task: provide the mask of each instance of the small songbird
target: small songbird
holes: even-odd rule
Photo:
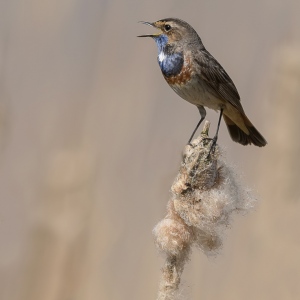
[[[220,115],[216,134],[213,139],[213,145],[216,145],[221,118],[223,116],[232,140],[243,145],[253,144],[260,147],[264,146],[268,143],[253,125],[247,117],[240,102],[240,97],[234,83],[226,72],[213,56],[206,50],[200,38],[194,29],[187,22],[174,18],[167,18],[152,23],[148,22],[141,22],[160,30],[155,34],[140,35],[139,37],[151,37],[155,40],[158,50],[158,62],[165,80],[176,93],[185,100],[197,106],[201,117],[188,142],[190,143],[195,133],[206,115],[205,107],[215,110],[220,111]]]

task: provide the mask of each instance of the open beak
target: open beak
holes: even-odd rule
[[[158,34],[149,34],[136,36],[139,37],[153,37],[151,38],[159,36],[161,33],[156,33]],[[141,21],[138,22],[152,27],[157,28],[154,24],[154,23],[147,22]]]

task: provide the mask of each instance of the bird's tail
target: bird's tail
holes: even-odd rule
[[[247,145],[254,144],[255,146],[262,147],[266,145],[267,143],[265,139],[253,125],[250,120],[249,120],[245,114],[242,114],[242,117],[247,128],[249,132],[249,134],[247,134],[236,125],[228,116],[224,115],[223,116],[224,120],[226,124],[232,140],[243,145]]]

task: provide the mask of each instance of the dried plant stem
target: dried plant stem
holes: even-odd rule
[[[167,256],[165,264],[162,270],[162,277],[158,299],[159,300],[173,300],[175,295],[180,283],[181,274],[183,271],[183,267],[181,262],[185,260],[185,258],[174,256]]]
[[[208,138],[208,134],[210,123],[206,122],[200,137],[192,141],[191,145],[185,147],[179,172],[171,188],[172,196],[168,204],[168,212],[165,218],[155,226],[154,231],[156,246],[166,257],[165,264],[162,270],[162,277],[158,296],[158,300],[172,300],[177,299],[181,276],[186,262],[188,261],[192,246],[195,245],[208,255],[216,254],[222,245],[221,234],[224,229],[228,226],[231,213],[235,211],[245,211],[250,207],[252,207],[253,199],[249,193],[236,181],[231,170],[221,158],[219,147],[216,146],[215,151],[208,155],[212,144]]]

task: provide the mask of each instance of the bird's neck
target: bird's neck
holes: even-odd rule
[[[168,44],[168,39],[166,35],[161,35],[157,37],[156,36],[155,40],[158,50],[158,62],[162,72],[165,77],[175,76],[175,75],[179,74],[183,66],[184,61],[183,54],[181,51],[176,51],[176,49],[174,45],[170,44]]]
[[[160,35],[156,37],[155,36],[155,41],[158,49],[158,53],[164,52],[165,49],[168,42],[168,38],[167,36],[162,34],[163,35]]]

